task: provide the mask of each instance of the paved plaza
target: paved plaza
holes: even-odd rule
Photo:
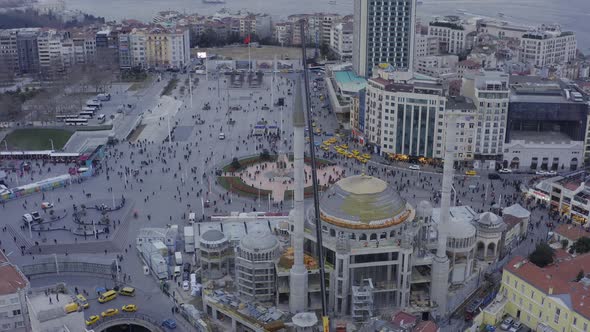
[[[264,206],[254,197],[231,195],[216,183],[215,171],[231,163],[232,159],[258,155],[265,150],[278,154],[292,152],[292,118],[293,96],[289,92],[293,87],[297,74],[279,74],[274,81],[267,73],[260,87],[231,87],[229,76],[221,75],[199,76],[198,84],[193,85],[192,106],[186,89],[182,95],[177,88],[171,96],[159,96],[171,74],[166,73],[160,82],[154,80],[144,91],[125,91],[123,86],[113,86],[114,102],[104,111],[118,114],[114,122],[116,136],[123,141],[107,149],[105,159],[99,164],[96,175],[82,182],[41,194],[35,194],[3,204],[0,214],[4,227],[0,235],[0,246],[15,264],[29,264],[48,254],[91,260],[95,257],[121,259],[121,273],[130,277],[126,283],[139,289],[142,296],[132,300],[139,304],[141,312],[153,314],[158,319],[170,318],[173,302],[159,291],[152,277],[143,275],[143,266],[134,249],[130,249],[141,227],[165,227],[170,224],[187,225],[190,211],[205,217],[237,211],[269,210],[273,212],[288,212],[292,204]],[[408,163],[382,164],[383,160],[375,154],[367,164],[318,149],[317,156],[337,163],[318,171],[321,186],[344,176],[364,173],[378,177],[390,183],[413,205],[425,199],[437,206],[439,202],[442,175],[434,168],[424,167],[419,171],[408,170]],[[528,237],[512,254],[527,254],[539,240],[546,238],[547,230],[543,221],[548,220],[546,209],[524,201],[516,189],[518,181],[528,181],[529,175],[504,175],[502,180],[488,180],[486,171],[469,178],[458,173],[454,182],[457,205],[470,205],[478,212],[488,211],[495,202],[505,207],[517,202],[532,210],[532,223],[536,225]],[[283,201],[280,193],[293,188],[291,171],[278,171],[274,163],[263,164],[264,171],[252,166],[237,174],[248,184],[273,191],[274,201]],[[22,215],[39,209],[44,201],[54,202],[57,215],[65,215],[62,220],[47,225],[61,230],[33,233],[23,226]],[[323,131],[334,133],[338,127],[335,113],[321,107],[325,102],[318,98],[323,88],[320,81],[319,91],[312,93],[313,118]],[[93,232],[103,214],[88,207],[121,205],[123,196],[126,204],[117,211],[109,212],[109,231],[100,233],[98,237],[74,235],[73,231],[85,229]],[[32,172],[18,178],[20,184],[67,172],[67,165],[38,165],[33,162]],[[280,127],[280,139],[252,135],[252,130],[259,120]],[[111,287],[108,281],[90,278],[63,278],[69,285],[88,289],[101,285]],[[73,218],[73,205],[86,207],[85,225],[76,224]],[[134,141],[124,141],[140,116],[142,122],[141,131]],[[371,152],[345,137],[338,137],[338,144],[345,144],[364,153]],[[123,113],[116,113],[116,105],[126,102],[134,105]],[[14,172],[8,179],[10,185],[17,186]],[[310,185],[310,168],[306,167],[306,186]],[[279,98],[284,98],[285,106],[273,106]],[[452,325],[443,329],[451,332],[458,325]],[[323,136],[314,138],[318,143],[328,138]],[[189,76],[179,74],[182,83]],[[207,199],[212,203],[208,208],[204,203]],[[92,307],[86,314],[98,312]],[[173,141],[166,140],[170,131]],[[43,285],[43,279],[33,285]],[[122,306],[124,299],[115,303]]]

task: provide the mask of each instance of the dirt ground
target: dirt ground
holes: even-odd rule
[[[301,59],[301,48],[295,47],[268,46],[264,45],[260,48],[254,47],[252,46],[250,51],[252,59],[261,60],[273,60],[274,56],[276,55],[277,60],[289,58],[290,59]],[[248,47],[244,46],[230,46],[219,48],[206,48],[192,49],[191,52],[195,57],[197,52],[207,52],[208,56],[214,54],[233,59],[248,59]],[[308,48],[307,50],[308,56],[312,56],[314,52],[314,48]]]

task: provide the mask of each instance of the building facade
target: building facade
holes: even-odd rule
[[[353,67],[357,75],[368,77],[372,75],[374,67],[382,63],[389,64],[399,70],[411,70],[413,66],[415,24],[416,18],[416,0],[354,0],[354,15],[353,54]]]
[[[369,79],[367,84],[364,129],[365,138],[381,153],[386,153],[427,157],[431,158],[435,157],[435,147],[436,133],[443,130],[438,125],[439,114],[442,120],[446,99],[443,86],[434,82],[420,81],[398,82],[386,79],[382,72],[378,72],[380,76]]]
[[[576,38],[574,33],[570,31],[561,31],[560,26],[542,26],[537,29],[523,34],[521,38],[521,45],[518,59],[522,62],[528,63],[541,68],[546,67],[551,65],[564,64],[576,58],[577,44]]]
[[[501,72],[491,71],[483,71],[475,73],[468,73],[463,77],[463,81],[461,89],[461,95],[468,97],[473,101],[477,109],[477,131],[475,153],[475,158],[485,160],[499,160],[503,152],[506,130],[506,124],[510,91],[509,88],[508,75]],[[490,165],[495,167],[493,161]]]
[[[147,31],[145,43],[146,57],[146,63],[149,68],[182,68],[190,63],[190,41],[188,29],[172,29],[154,28]]]
[[[331,30],[330,47],[333,52],[339,57],[340,61],[351,61],[352,59],[353,28],[353,22],[340,22],[342,23],[337,23],[332,26]]]
[[[557,264],[552,264],[542,269],[531,262],[520,256],[514,258],[504,267],[500,292],[505,300],[504,311],[519,320],[528,327],[536,331],[570,331],[581,332],[590,330],[590,293],[587,287],[590,282],[590,278],[583,278],[578,281],[576,277],[582,268],[590,265],[590,255],[586,254],[571,258],[558,260]]]
[[[433,36],[425,35],[420,34],[415,36],[415,57],[417,58],[421,57],[437,55],[439,52],[439,40],[437,36]]]
[[[587,127],[588,117],[588,109],[587,98],[578,87],[560,80],[549,81],[538,77],[524,76],[510,76],[510,100],[503,157],[504,167],[538,170],[574,170],[581,166],[584,161],[584,155],[585,141],[590,138]]]
[[[439,47],[439,51],[443,54],[460,54],[466,51],[467,47],[467,36],[468,32],[460,22],[447,20],[437,20],[429,23],[428,32],[428,37],[435,37],[438,39]]]
[[[26,299],[26,295],[30,287],[29,281],[27,279],[17,267],[11,264],[3,253],[0,253],[0,274],[2,277],[2,282],[0,286],[0,331],[13,332],[24,332],[28,331],[27,327],[30,327]]]

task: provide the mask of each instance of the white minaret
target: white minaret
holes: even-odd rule
[[[298,313],[306,310],[308,281],[307,270],[304,264],[304,188],[305,184],[304,171],[304,149],[305,141],[304,134],[305,122],[301,81],[297,80],[296,85],[293,120],[294,128],[294,200],[293,223],[294,227],[291,238],[294,251],[294,263],[290,271],[290,285],[289,308],[291,313]]]
[[[431,300],[435,302],[438,306],[436,310],[439,317],[445,316],[447,312],[447,302],[449,273],[450,269],[449,262],[446,252],[448,221],[449,223],[451,196],[451,190],[454,173],[453,165],[454,161],[454,150],[456,138],[456,121],[455,117],[448,117],[446,123],[447,127],[446,132],[442,187],[440,217],[438,228],[438,235],[437,250],[432,267]]]

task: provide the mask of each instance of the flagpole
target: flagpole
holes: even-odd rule
[[[252,70],[251,65],[251,46],[250,48],[251,42],[251,38],[249,34],[248,36],[248,54],[249,68],[249,72],[253,71]]]

